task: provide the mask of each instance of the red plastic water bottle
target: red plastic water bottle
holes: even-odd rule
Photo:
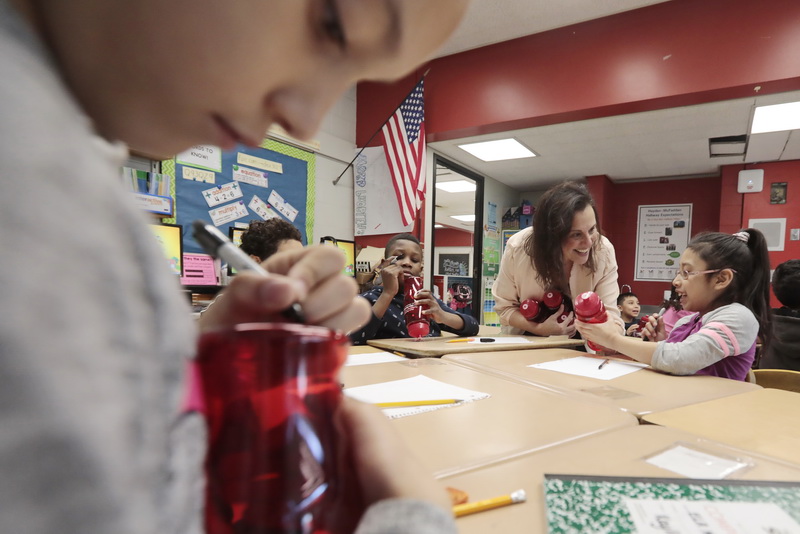
[[[607,321],[608,317],[605,307],[597,294],[591,291],[587,291],[577,296],[574,305],[576,315],[579,320],[588,323],[603,323]],[[593,350],[598,352],[609,350],[588,340],[587,345]]]
[[[406,275],[404,281],[404,315],[409,335],[414,338],[419,338],[427,336],[430,332],[430,324],[427,316],[422,313],[426,308],[415,303],[415,294],[423,288],[423,281],[421,277],[410,276]]]
[[[649,315],[644,315],[640,320],[638,324],[638,329],[635,333],[636,336],[640,337],[645,338],[642,331],[644,327],[648,324],[649,320]]]
[[[520,305],[520,313],[529,321],[538,323],[543,321],[547,317],[546,313],[546,309],[541,302],[535,299],[524,299]]]
[[[563,293],[556,291],[547,291],[544,295],[542,302],[545,307],[548,311],[547,317],[557,312],[559,308],[564,304],[564,309],[557,319],[557,322],[562,323],[567,319],[571,307],[566,304],[569,301],[565,299]]]

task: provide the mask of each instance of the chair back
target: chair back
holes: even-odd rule
[[[752,371],[755,377],[756,384],[760,385],[765,388],[781,389],[789,391],[800,392],[800,371],[780,369],[756,369]]]

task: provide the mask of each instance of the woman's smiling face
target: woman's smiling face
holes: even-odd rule
[[[571,229],[562,244],[562,254],[565,263],[570,263],[581,265],[585,264],[589,259],[592,247],[597,237],[597,224],[594,210],[591,205],[587,205],[583,210],[576,212],[573,218]]]

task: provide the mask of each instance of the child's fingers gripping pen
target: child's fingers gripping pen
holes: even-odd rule
[[[662,307],[657,313],[656,320],[662,316],[666,310],[666,307]],[[649,336],[647,336],[646,331],[645,329],[642,329],[641,335],[642,339],[647,340],[649,340]]]
[[[265,276],[269,274],[265,269],[232,243],[228,238],[215,227],[200,220],[196,220],[192,223],[193,229],[193,234],[198,243],[213,257],[222,259],[227,262],[238,271],[248,270]],[[284,317],[292,322],[305,323],[305,318],[300,303],[296,302],[281,312]]]

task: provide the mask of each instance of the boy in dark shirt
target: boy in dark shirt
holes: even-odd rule
[[[783,306],[773,310],[773,319],[772,323],[773,335],[759,363],[759,368],[766,369],[786,369],[800,371],[800,259],[792,259],[778,265],[773,274],[772,281],[773,292]]]
[[[369,339],[403,338],[410,337],[403,312],[404,304],[403,284],[405,276],[420,276],[422,272],[422,252],[419,240],[411,234],[405,233],[393,236],[386,245],[380,275],[383,284],[362,294],[372,305],[372,316],[368,324],[361,329],[349,334],[354,345],[365,344]],[[477,335],[479,327],[477,320],[470,315],[454,311],[433,295],[429,289],[423,289],[417,293],[416,302],[427,308],[425,314],[431,319],[430,336],[440,336],[443,329],[461,336]]]

